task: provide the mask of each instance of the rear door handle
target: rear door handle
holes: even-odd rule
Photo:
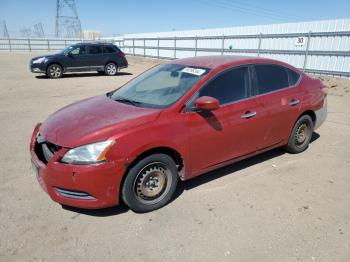
[[[289,106],[294,106],[300,103],[300,100],[298,99],[293,99],[289,102]]]
[[[247,112],[240,117],[243,119],[247,119],[255,116],[257,113],[253,111],[254,112],[249,111]]]

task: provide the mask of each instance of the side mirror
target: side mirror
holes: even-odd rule
[[[195,109],[199,110],[203,110],[210,111],[218,109],[220,106],[220,102],[215,98],[207,96],[203,96],[198,98],[194,101]]]
[[[68,57],[72,57],[73,56],[71,52],[67,52],[69,53],[66,53],[67,58]]]

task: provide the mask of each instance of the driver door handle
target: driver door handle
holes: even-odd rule
[[[243,119],[248,119],[255,116],[257,113],[254,111],[249,111],[247,112],[240,117]]]
[[[300,100],[298,99],[292,99],[291,101],[290,99],[289,106],[294,106],[300,103]]]

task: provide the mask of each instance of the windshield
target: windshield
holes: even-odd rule
[[[162,108],[166,107],[172,104],[182,97],[185,93],[205,75],[209,72],[209,68],[189,67],[181,65],[171,64],[165,64],[156,67],[140,75],[119,89],[109,94],[109,97],[114,100],[139,106]]]
[[[58,53],[59,54],[65,55],[74,48],[74,46],[70,46],[68,47],[67,47]]]

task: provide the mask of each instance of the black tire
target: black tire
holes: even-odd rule
[[[56,78],[54,79],[62,77],[63,73],[63,70],[61,66],[57,64],[52,64],[50,65],[49,65],[46,71],[46,75],[50,78]]]
[[[167,204],[171,199],[176,189],[178,181],[178,172],[177,167],[174,161],[170,156],[163,154],[153,154],[141,160],[128,171],[122,187],[122,198],[125,204],[131,209],[136,212],[140,212],[141,213],[155,210]]]
[[[288,143],[285,147],[286,151],[293,154],[300,153],[304,151],[308,148],[314,129],[313,121],[309,115],[302,115],[297,121],[294,126],[289,139]]]
[[[115,63],[111,62],[110,62],[105,65],[105,70],[104,68],[105,75],[110,76],[115,76],[118,72],[118,67]]]

